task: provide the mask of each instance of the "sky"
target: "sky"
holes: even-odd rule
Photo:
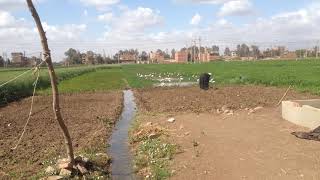
[[[221,50],[228,46],[233,49],[240,43],[254,44],[259,45],[261,49],[268,48],[278,45],[286,45],[289,49],[300,48],[310,48],[316,45],[320,39],[320,2],[315,0],[193,0],[33,0],[41,19],[48,38],[54,61],[61,61],[64,57],[64,52],[69,48],[74,48],[82,52],[92,50],[98,53],[104,53],[108,56],[121,49],[132,48],[149,51],[160,49],[164,50],[179,49],[185,46],[190,46],[194,40],[204,46],[219,45]],[[0,54],[5,53],[9,54],[14,51],[25,51],[28,56],[39,55],[41,51],[39,38],[31,15],[24,0],[0,0]]]

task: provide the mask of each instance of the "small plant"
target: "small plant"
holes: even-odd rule
[[[169,171],[168,166],[169,160],[171,160],[176,152],[176,145],[162,142],[160,138],[156,138],[158,139],[148,139],[142,142],[139,146],[137,150],[135,161],[135,165],[137,169],[141,169],[145,168],[150,167],[151,175],[149,178],[154,179],[167,179],[171,175]]]

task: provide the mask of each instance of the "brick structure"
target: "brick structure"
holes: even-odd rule
[[[123,63],[129,64],[132,63],[136,63],[137,59],[136,55],[132,53],[131,53],[127,52],[129,53],[124,53],[120,55],[120,62]]]
[[[291,51],[288,51],[284,52],[284,54],[279,58],[283,59],[287,59],[294,60],[298,58],[296,52]]]
[[[20,52],[13,52],[12,54],[11,52],[11,56],[12,58],[11,63],[15,66],[21,66],[19,67],[25,66],[29,63],[27,63],[27,58],[25,58],[24,54]]]
[[[152,62],[159,63],[163,63],[165,58],[164,59],[164,54],[160,52],[151,52],[150,55],[150,59]]]
[[[175,53],[175,60],[179,63],[183,62],[184,63],[188,62],[188,52],[184,51],[179,51]]]
[[[88,51],[87,53],[81,55],[82,59],[82,63],[87,65],[91,65],[95,64],[95,55],[92,51]]]

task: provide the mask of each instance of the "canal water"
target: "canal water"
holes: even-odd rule
[[[112,157],[112,163],[111,167],[112,179],[117,180],[129,180],[136,179],[133,171],[132,164],[132,157],[130,152],[129,141],[129,134],[128,132],[132,122],[134,119],[136,111],[136,105],[134,101],[134,96],[132,90],[125,90],[124,93],[124,105],[122,113],[109,142],[111,146],[108,150],[108,154]]]

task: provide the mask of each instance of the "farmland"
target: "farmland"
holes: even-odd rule
[[[240,84],[248,84],[285,87],[292,85],[294,89],[304,92],[310,92],[316,94],[320,94],[320,81],[318,77],[320,77],[320,61],[316,60],[307,60],[303,61],[270,61],[248,62],[220,62],[201,64],[179,64],[165,65],[161,64],[147,65],[123,65],[122,67],[112,66],[101,66],[62,68],[58,68],[57,72],[59,79],[61,92],[73,92],[96,91],[122,89],[125,87],[124,78],[132,88],[138,88],[151,87],[153,83],[157,83],[154,79],[144,78],[151,75],[162,78],[166,77],[173,78],[177,76],[182,77],[184,81],[196,81],[200,73],[205,72],[209,72],[213,74],[215,80],[217,85]],[[28,76],[24,77],[0,90],[0,98],[2,103],[31,95],[32,89],[32,84],[34,80],[33,74],[29,72]],[[0,70],[0,82],[11,79],[24,71],[18,69],[10,71]],[[50,86],[46,68],[41,71],[40,81],[38,87],[43,90],[49,92],[48,90],[44,90]]]
[[[227,179],[239,179],[245,175],[254,179],[262,179],[268,177],[275,179],[298,179],[302,175],[308,178],[319,177],[317,160],[313,158],[320,155],[313,149],[320,146],[314,142],[298,141],[289,132],[306,129],[281,120],[279,108],[275,106],[290,84],[293,88],[284,99],[301,99],[320,98],[320,60],[308,60],[304,61],[267,61],[245,62],[217,62],[202,64],[166,64],[103,66],[85,66],[66,68],[57,68],[63,115],[74,139],[76,154],[88,154],[92,156],[103,153],[107,145],[105,139],[109,137],[123,107],[121,92],[129,86],[133,89],[138,109],[135,127],[130,135],[135,140],[132,147],[136,147],[134,163],[136,170],[141,176],[165,179],[171,176],[175,179]],[[57,156],[63,156],[62,137],[54,138],[59,130],[50,112],[50,87],[47,70],[42,68],[35,104],[35,113],[22,144],[23,148],[13,152],[7,148],[13,146],[24,124],[30,105],[30,98],[21,98],[30,96],[34,79],[32,72],[0,90],[3,101],[22,100],[10,103],[0,109],[0,126],[4,139],[0,139],[0,159],[2,163],[0,169],[0,178],[2,172],[14,179],[24,178],[43,171],[48,165],[47,161],[52,163]],[[215,87],[203,92],[196,87],[175,88],[177,87],[152,88],[153,84],[175,81],[182,82],[197,82],[199,75],[204,72],[213,73]],[[0,82],[4,82],[22,73],[27,69],[2,70],[0,72]],[[232,149],[234,143],[243,152],[249,152],[240,154]],[[251,110],[257,107],[264,107],[261,111],[250,114]],[[168,124],[167,119],[174,116],[176,123]],[[246,166],[241,166],[241,171],[236,164],[240,164],[247,160]],[[291,162],[281,157],[287,155],[292,158]],[[228,114],[218,113],[228,108]],[[49,132],[44,130],[49,126],[54,128]],[[303,151],[308,159],[298,154]],[[306,166],[294,163],[295,159]],[[260,169],[253,174],[252,168]],[[262,148],[267,141],[266,151]],[[149,139],[151,133],[156,139]],[[46,141],[53,142],[51,147]],[[152,156],[156,150],[158,156]],[[24,165],[32,168],[23,169]],[[44,176],[40,173],[35,178]],[[161,148],[164,143],[167,148]],[[295,169],[301,169],[298,173]]]

